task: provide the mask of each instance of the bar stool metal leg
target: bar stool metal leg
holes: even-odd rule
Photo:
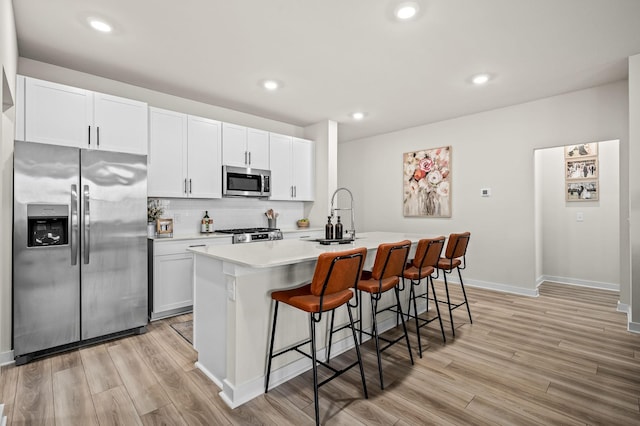
[[[443,325],[439,308],[439,305],[434,286],[433,279],[432,277],[429,277],[430,284],[431,286],[434,299],[434,304],[436,308],[438,318],[443,340],[446,344],[446,339]]]
[[[274,345],[277,316],[279,302],[275,301],[274,313],[272,329],[271,335],[270,348],[268,360],[267,371],[265,382],[265,393],[268,393],[270,375],[271,371],[271,365],[273,357],[273,351]]]
[[[352,334],[356,351],[361,377],[365,399],[368,399],[368,395],[365,378],[362,360],[361,357],[360,349],[355,330],[353,315],[351,309],[351,307],[348,303],[347,306]]]
[[[457,268],[460,281],[460,283],[464,298],[464,302],[466,305],[470,321],[470,323],[473,323],[467,297],[463,282],[461,275],[460,268]]]
[[[420,332],[420,328],[419,324],[417,306],[414,286],[412,282],[410,290],[410,302],[413,301],[414,312],[414,316],[416,327],[417,341],[418,339],[419,355],[422,359],[422,349]],[[408,310],[408,318],[410,318],[411,303],[409,303]]]
[[[310,316],[311,353],[313,374],[314,396],[315,417],[316,425],[320,424],[319,416],[318,381],[317,370],[316,355],[315,332],[315,318],[312,312]]]
[[[446,276],[446,271],[443,275],[446,293],[447,299],[447,304],[449,312],[450,319],[453,337],[455,337],[455,331],[453,318],[452,311],[453,311],[451,303],[450,298],[448,287],[448,284]]]
[[[377,313],[378,299],[372,295],[371,299],[372,315],[372,332],[375,342],[378,366],[380,383],[382,391],[384,389],[383,380],[383,375],[381,363],[381,355],[377,323]]]
[[[404,318],[404,316],[402,313],[398,286],[394,287],[397,302],[397,306],[398,312],[401,312],[400,316],[404,333],[411,362],[413,366],[414,362],[411,349],[407,330]]]
[[[329,363],[330,361],[330,355],[332,344],[332,340],[334,325],[335,314],[335,310],[332,310],[332,312],[330,324],[330,332],[328,346],[327,351],[326,362]]]

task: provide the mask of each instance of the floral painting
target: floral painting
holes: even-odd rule
[[[404,216],[451,217],[451,146],[404,153],[404,166],[403,185],[404,199],[403,206]]]

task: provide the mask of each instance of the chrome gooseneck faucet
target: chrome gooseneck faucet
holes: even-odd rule
[[[355,240],[356,236],[355,225],[353,204],[354,200],[353,195],[350,190],[344,187],[342,187],[335,190],[331,198],[331,217],[334,218],[334,212],[340,210],[349,210],[351,213],[351,229],[346,231],[346,233],[351,235],[351,239]],[[340,191],[345,191],[349,194],[350,198],[350,208],[334,208],[334,203],[336,195]]]

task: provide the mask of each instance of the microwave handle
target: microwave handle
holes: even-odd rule
[[[265,193],[269,193],[270,191],[270,180],[269,176],[262,175],[262,192]]]

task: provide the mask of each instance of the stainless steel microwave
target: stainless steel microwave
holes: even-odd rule
[[[271,172],[268,170],[262,170],[258,169],[228,166],[223,166],[223,196],[265,197],[271,196]]]

